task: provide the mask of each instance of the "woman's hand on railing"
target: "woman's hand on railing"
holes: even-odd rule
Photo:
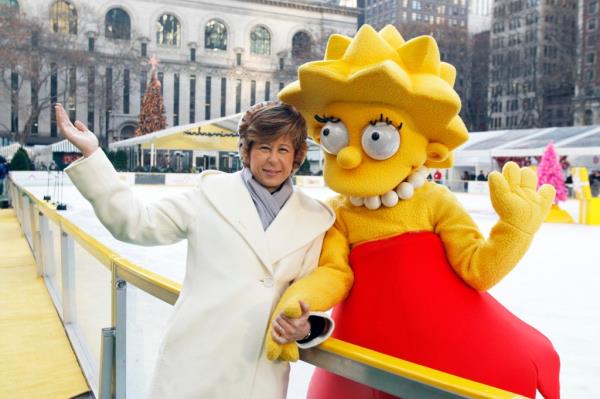
[[[86,125],[80,121],[76,121],[72,124],[65,110],[61,104],[58,102],[55,106],[57,123],[60,130],[65,138],[69,140],[72,144],[80,150],[84,157],[89,157],[99,146],[98,139],[94,133],[87,129]]]

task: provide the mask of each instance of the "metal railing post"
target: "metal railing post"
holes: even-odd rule
[[[115,330],[112,326],[108,328],[103,328],[102,332],[100,368],[100,376],[99,399],[114,399],[114,360],[115,334]]]
[[[40,229],[40,220],[42,213],[38,210],[38,206],[34,204],[33,207],[33,221],[35,222],[32,228],[33,248],[33,252],[36,264],[36,271],[38,277],[42,275],[43,262],[42,264],[42,243]],[[37,213],[37,219],[35,216]]]
[[[41,266],[38,270],[39,276],[46,276],[50,267],[49,262],[52,262],[53,255],[52,250],[51,236],[51,232],[49,226],[48,217],[45,215],[40,215],[40,228],[41,250]]]
[[[62,313],[64,324],[73,322],[75,313],[75,303],[74,296],[75,284],[74,279],[75,265],[74,242],[71,236],[62,230],[61,235],[61,254],[62,298]]]
[[[125,280],[117,279],[115,283],[116,287],[116,317],[115,348],[116,380],[116,399],[126,399],[126,334],[127,312],[127,284]]]

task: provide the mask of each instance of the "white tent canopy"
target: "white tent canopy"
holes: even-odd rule
[[[140,145],[149,144],[155,141],[173,136],[179,135],[186,132],[192,132],[197,131],[204,126],[211,125],[217,126],[229,132],[237,132],[237,126],[242,114],[237,114],[199,122],[186,125],[176,126],[168,128],[152,133],[127,139],[112,143],[109,146],[110,149],[114,149],[130,147]]]
[[[473,165],[475,160],[482,162],[489,162],[492,158],[503,157],[516,157],[541,156],[549,142],[553,141],[557,154],[573,157],[586,156],[600,156],[600,126],[579,126],[575,127],[557,127],[530,129],[507,130],[470,133],[468,142],[455,151],[455,166]]]

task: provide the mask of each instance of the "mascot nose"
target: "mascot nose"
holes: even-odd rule
[[[351,169],[355,168],[361,164],[362,160],[362,156],[360,152],[357,148],[348,146],[339,151],[337,155],[337,162],[339,166],[345,169]]]

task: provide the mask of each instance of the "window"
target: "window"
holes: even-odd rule
[[[129,114],[130,112],[130,73],[129,69],[125,69],[124,71],[123,78],[123,113],[125,114]]]
[[[56,119],[55,104],[57,103],[58,95],[57,91],[58,85],[58,72],[56,64],[52,63],[51,66],[50,91],[51,105],[51,114],[50,129],[51,137],[57,137],[57,124]]]
[[[88,52],[94,52],[95,50],[95,39],[93,37],[89,37],[88,40]]]
[[[112,112],[113,100],[113,72],[112,67],[107,67],[105,73],[105,85],[106,89],[105,96],[106,94],[105,101],[106,106],[105,123],[105,132],[107,138],[108,136],[109,128],[110,116]]]
[[[242,82],[239,78],[237,81],[236,79],[236,95],[235,112],[237,113],[241,112],[241,90]]]
[[[266,81],[265,84],[265,101],[269,101],[270,99],[270,81]]]
[[[87,72],[87,126],[89,130],[94,131],[95,125],[95,66],[89,66]]]
[[[236,52],[236,66],[241,66],[241,58],[242,54],[238,52],[237,54]]]
[[[196,49],[194,48],[190,48],[190,61],[192,62],[196,62]]]
[[[312,44],[310,43],[312,42],[309,34],[303,31],[295,33],[292,40],[292,58],[307,58],[310,56]]]
[[[211,77],[207,75],[205,82],[205,120],[209,120],[211,117]]]
[[[173,103],[173,125],[175,126],[179,125],[179,107],[180,85],[180,77],[178,73],[174,73],[174,83],[173,90],[174,94]]]
[[[144,70],[142,70],[140,74],[140,111],[141,113],[141,108],[143,104],[143,100],[145,93],[147,89],[148,73],[148,71]]]
[[[12,15],[19,11],[19,5],[17,1],[18,0],[0,0],[0,16],[7,16]]]
[[[250,105],[254,105],[256,102],[256,82],[255,80],[251,80],[251,84],[250,101]]]
[[[591,52],[586,54],[586,63],[589,64],[594,64],[595,62],[595,58],[596,54],[593,52]]]
[[[194,123],[195,121],[196,99],[196,76],[194,75],[190,75],[190,89],[189,94],[190,98],[189,103],[190,103],[189,116],[189,123]]]
[[[16,133],[19,131],[18,108],[19,102],[18,104],[19,84],[19,75],[15,72],[11,72],[11,132]]]
[[[584,113],[584,125],[588,126],[593,124],[593,114],[592,110],[587,109]]]
[[[39,92],[39,85],[36,80],[32,80],[30,85],[31,87],[31,98],[32,120],[30,133],[34,134],[38,134],[38,115],[34,114],[35,110],[38,110],[39,106],[38,96]]]
[[[222,50],[227,50],[227,30],[224,24],[217,20],[211,20],[206,24],[205,29],[205,49]]]
[[[263,26],[256,26],[252,31],[250,35],[251,43],[251,53],[261,55],[270,55],[271,51],[271,39],[269,31]]]
[[[68,89],[67,108],[71,121],[76,121],[76,93],[77,87],[76,70],[76,66],[70,66],[68,70]]]
[[[591,30],[596,30],[597,24],[597,19],[595,18],[593,18],[588,20],[588,30],[593,31]]]
[[[106,13],[105,20],[105,34],[106,38],[112,39],[116,39],[129,40],[131,33],[131,28],[130,17],[123,9],[119,8],[113,8]]]
[[[164,14],[157,20],[156,29],[156,36],[157,44],[161,45],[172,46],[179,46],[180,42],[181,34],[181,29],[180,24],[178,20],[175,16],[168,14]]]
[[[164,78],[164,73],[162,72],[158,72],[157,76],[159,81],[161,85],[160,87],[161,95],[162,96],[163,96]]]
[[[143,57],[147,57],[147,44],[146,42],[142,42],[141,45],[141,56]]]
[[[597,0],[593,0],[589,3],[588,8],[588,10],[589,14],[593,14],[597,12],[598,8],[598,4]]]
[[[59,33],[77,34],[77,12],[74,6],[66,0],[58,0],[50,7],[50,25],[52,32]]]
[[[281,57],[279,59],[279,70],[283,70],[284,68],[284,59],[285,58]]]
[[[221,95],[220,112],[220,116],[223,116],[222,117],[226,115],[226,96],[227,82],[226,78],[221,78]]]
[[[279,82],[279,90],[282,90],[283,89],[285,84],[283,83],[285,82]]]

